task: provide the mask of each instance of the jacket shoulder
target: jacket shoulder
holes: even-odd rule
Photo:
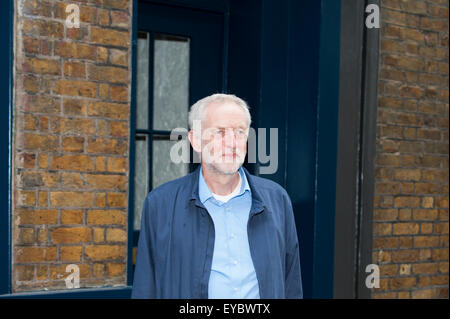
[[[146,197],[147,201],[151,200],[152,201],[166,200],[175,198],[179,196],[189,196],[189,190],[192,190],[192,185],[195,173],[190,173],[186,175],[164,183],[153,189]]]
[[[286,191],[282,186],[275,182],[269,179],[254,175],[249,175],[254,186],[260,193],[264,193],[268,192],[278,194],[284,196],[288,196],[288,195]]]

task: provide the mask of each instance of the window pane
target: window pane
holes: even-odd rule
[[[141,222],[141,218],[142,210],[145,198],[149,191],[148,182],[149,178],[148,165],[149,162],[148,157],[148,144],[149,136],[145,135],[137,135],[135,143],[135,176],[134,183],[135,181],[134,199],[134,230],[140,230]]]
[[[189,90],[189,39],[185,38],[156,34],[154,45],[154,77],[153,106],[154,110],[153,117],[153,128],[157,130],[171,130],[178,127],[187,128],[188,122],[188,118],[189,98],[188,94]]]
[[[137,53],[137,84],[136,101],[137,105],[136,112],[136,121],[138,129],[148,129],[148,102],[149,96],[148,92],[149,78],[149,34],[144,32],[138,32]]]
[[[175,146],[178,150],[178,154],[181,156],[182,152],[181,149],[181,143],[184,143],[185,149],[189,150],[189,142],[186,138],[182,140],[178,141],[173,141],[165,139],[159,139],[156,135],[153,141],[153,174],[152,183],[153,189],[166,182],[170,181],[179,177],[185,176],[188,172],[189,168],[189,164],[181,162],[180,163],[176,163],[171,159],[170,154],[171,148]]]

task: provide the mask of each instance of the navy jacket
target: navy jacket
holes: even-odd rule
[[[161,185],[148,194],[144,204],[132,293],[132,298],[146,298],[193,299],[208,298],[208,284],[212,261],[215,237],[214,224],[206,209],[201,202],[198,194],[199,166],[197,170],[185,176]],[[303,298],[298,240],[291,201],[286,191],[274,181],[251,175],[244,169],[252,194],[252,204],[247,227],[250,250],[259,285],[260,297],[264,299],[287,298]]]

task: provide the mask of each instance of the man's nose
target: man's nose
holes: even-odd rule
[[[225,133],[224,139],[224,143],[226,147],[233,147],[233,149],[236,145],[236,136],[234,131],[232,130],[226,130]]]

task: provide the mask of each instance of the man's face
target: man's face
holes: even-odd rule
[[[208,105],[205,110],[204,118],[201,124],[201,148],[202,162],[217,172],[223,174],[231,175],[237,171],[245,160],[248,129],[247,116],[242,108],[232,102],[226,102],[214,103],[214,105]]]

